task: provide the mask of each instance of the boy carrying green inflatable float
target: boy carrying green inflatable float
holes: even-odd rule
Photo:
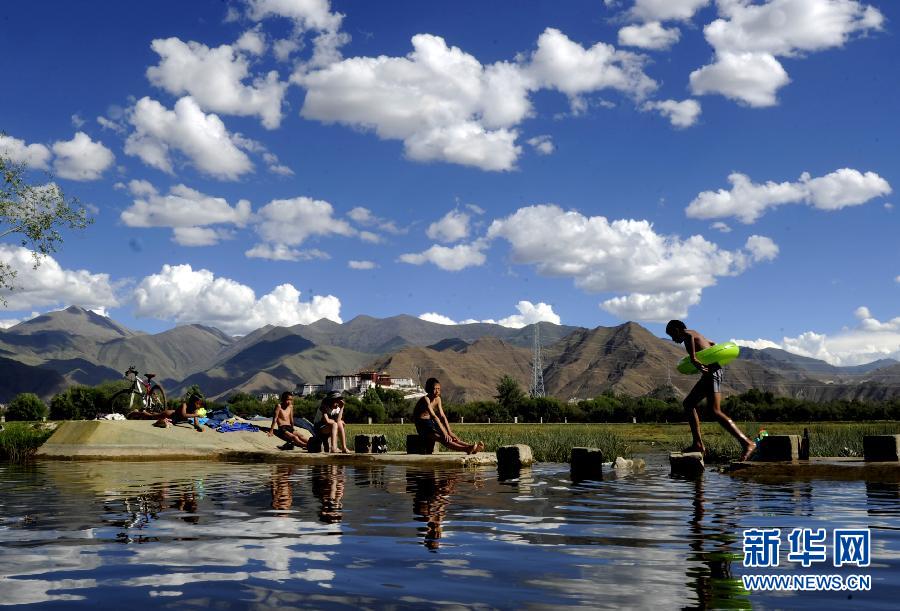
[[[683,452],[705,452],[700,431],[700,423],[697,407],[705,398],[715,417],[723,428],[736,438],[743,450],[739,461],[747,461],[756,449],[756,446],[721,409],[721,386],[723,379],[723,369],[720,361],[707,365],[698,360],[698,353],[712,347],[716,344],[706,338],[696,330],[687,329],[685,323],[679,320],[669,320],[665,330],[675,343],[684,343],[690,363],[702,376],[683,401],[686,415],[691,428],[693,443]]]

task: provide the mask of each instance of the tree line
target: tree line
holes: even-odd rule
[[[577,423],[628,422],[679,422],[685,420],[681,401],[674,397],[662,399],[647,396],[637,397],[608,392],[591,399],[574,402],[565,402],[552,397],[529,397],[515,379],[505,376],[498,381],[494,400],[443,404],[449,420],[475,423],[498,422],[566,422]],[[900,420],[900,398],[878,401],[837,400],[821,402],[777,396],[770,392],[752,389],[740,394],[727,397],[723,402],[724,409],[733,419],[741,421],[783,422]],[[21,393],[9,403],[5,415],[8,420],[39,420],[46,417],[52,420],[92,419],[108,405],[111,395],[121,389],[121,382],[107,382],[96,386],[74,386],[54,396],[48,405],[32,393]],[[369,389],[360,397],[346,397],[344,419],[351,423],[396,423],[410,420],[414,403],[395,390],[374,387]],[[278,399],[263,401],[251,394],[239,392],[222,401],[205,401],[208,412],[227,406],[234,415],[245,417],[256,416],[272,417]],[[295,397],[294,414],[312,420],[322,396]],[[169,399],[169,407],[177,407],[184,398]]]

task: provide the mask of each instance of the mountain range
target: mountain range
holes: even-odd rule
[[[190,384],[198,384],[209,397],[222,398],[239,391],[255,393],[292,389],[302,382],[322,383],[326,375],[370,369],[423,381],[429,376],[440,378],[447,398],[460,401],[492,398],[499,378],[509,374],[526,389],[531,386],[534,336],[539,326],[544,384],[547,394],[564,400],[590,398],[607,391],[637,395],[686,394],[697,378],[678,374],[673,366],[684,356],[683,347],[657,337],[637,323],[590,329],[541,322],[516,329],[485,323],[443,325],[404,315],[381,319],[361,315],[343,324],[327,320],[287,327],[265,326],[243,337],[233,337],[207,325],[183,325],[154,335],[136,331],[81,307],[73,306],[17,324],[0,334],[0,402],[5,402],[19,392],[30,391],[47,398],[71,384],[92,384],[119,379],[131,364],[142,372],[153,371],[169,396],[179,396]],[[780,395],[818,400],[839,399],[886,399],[900,396],[900,363],[889,359],[855,367],[840,367],[780,350],[742,348],[741,357],[727,368],[725,392],[742,392],[753,387]]]

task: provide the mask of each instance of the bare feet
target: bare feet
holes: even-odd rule
[[[743,462],[749,460],[754,453],[757,447],[756,443],[750,441],[749,445],[745,446],[744,451],[738,461]]]
[[[346,454],[351,452],[348,450],[350,449],[346,448],[347,447],[343,448],[341,452]]]

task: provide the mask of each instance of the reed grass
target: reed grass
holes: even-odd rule
[[[649,424],[597,423],[592,424],[452,424],[454,432],[467,441],[482,440],[486,445],[486,451],[492,452],[503,445],[524,444],[531,446],[536,460],[540,462],[569,462],[571,447],[599,447],[610,461],[617,456],[630,457],[636,453],[678,451],[692,444],[690,431],[687,423]],[[804,428],[809,429],[811,456],[861,456],[863,452],[863,437],[867,435],[900,434],[900,422],[780,423],[739,423],[740,428],[750,437],[755,438],[763,428],[770,434],[801,434]],[[741,446],[715,422],[703,422],[701,427],[708,463],[735,461],[741,453]],[[405,449],[406,435],[416,433],[412,425],[383,424],[375,425],[347,424],[348,441],[352,446],[352,436],[356,434],[384,434],[392,451]]]
[[[3,424],[3,429],[0,433],[0,460],[11,462],[24,462],[32,458],[38,449],[51,435],[53,431],[38,423],[8,422]]]

